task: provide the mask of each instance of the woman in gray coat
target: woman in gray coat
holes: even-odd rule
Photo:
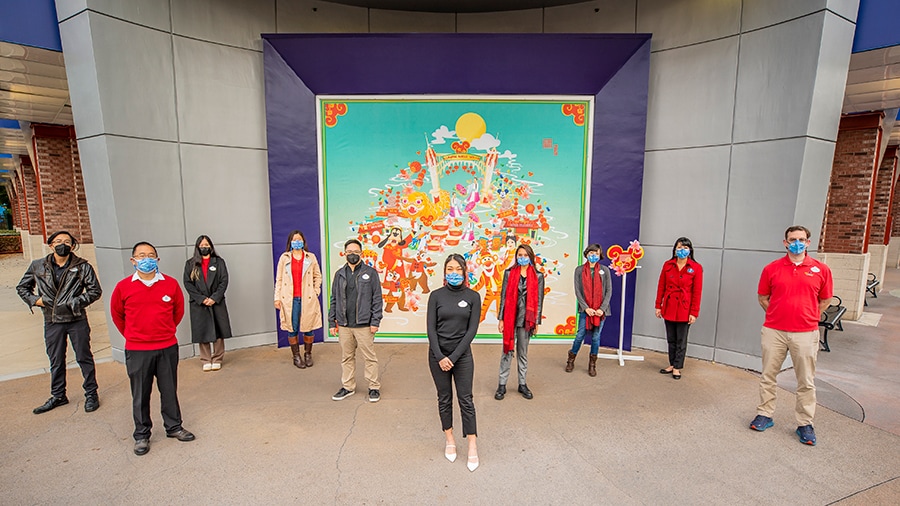
[[[589,376],[596,376],[596,364],[602,327],[609,310],[612,284],[608,267],[599,263],[604,258],[602,245],[593,242],[584,250],[583,254],[586,259],[585,263],[576,267],[574,275],[574,286],[579,310],[578,327],[572,348],[568,353],[568,358],[565,368],[565,372],[573,372],[576,356],[582,346],[586,332],[591,332],[591,348],[588,369]]]
[[[231,337],[232,333],[224,294],[228,285],[228,272],[224,259],[218,256],[211,240],[207,235],[201,235],[196,241],[193,257],[187,260],[184,271],[183,280],[185,288],[189,295],[190,318],[193,344],[198,342],[203,372],[221,370],[225,349],[223,339]]]

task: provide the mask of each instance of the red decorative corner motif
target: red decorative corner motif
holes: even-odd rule
[[[566,325],[557,325],[554,330],[556,335],[574,335],[576,332],[576,328],[577,320],[575,316],[569,316],[566,321]]]
[[[337,124],[338,116],[342,116],[346,114],[348,108],[345,103],[325,103],[325,125],[328,127],[333,127]]]
[[[583,126],[585,122],[585,104],[562,104],[562,113],[566,116],[572,116],[574,121],[575,125],[579,126]]]

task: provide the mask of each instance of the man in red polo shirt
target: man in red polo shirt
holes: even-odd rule
[[[766,312],[765,322],[761,332],[762,358],[762,375],[760,383],[760,400],[757,417],[750,423],[750,428],[761,432],[774,425],[772,418],[776,403],[776,379],[788,352],[791,356],[797,381],[796,417],[798,424],[796,432],[801,442],[810,445],[816,445],[816,437],[812,423],[816,406],[816,396],[814,380],[819,338],[818,324],[822,311],[827,308],[833,295],[832,274],[828,266],[808,256],[806,251],[810,243],[810,231],[802,226],[792,226],[786,230],[783,244],[788,251],[786,256],[767,265],[762,272],[758,289],[759,303]]]
[[[110,307],[112,320],[125,339],[125,361],[132,392],[135,429],[133,436],[135,440],[134,453],[142,456],[149,451],[149,440],[151,435],[150,400],[154,376],[159,390],[162,415],[167,436],[185,442],[194,440],[195,436],[182,427],[182,419],[177,394],[178,346],[175,329],[184,316],[184,300],[181,288],[176,280],[159,272],[157,251],[151,243],[139,242],[133,248],[131,261],[136,270],[135,274],[120,281],[112,293]]]

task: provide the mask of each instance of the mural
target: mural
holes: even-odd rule
[[[538,267],[546,277],[544,317],[538,338],[565,339],[574,332],[575,297],[572,293],[572,275],[580,260],[586,219],[585,199],[590,163],[589,128],[586,122],[592,103],[590,97],[561,97],[534,99],[395,99],[388,97],[369,99],[319,98],[320,180],[324,195],[323,232],[325,279],[332,279],[335,271],[344,265],[343,243],[353,237],[363,242],[363,260],[380,272],[385,305],[380,338],[424,338],[427,298],[430,291],[443,286],[442,263],[449,253],[461,253],[467,260],[470,287],[479,292],[483,301],[479,338],[497,337],[496,325],[503,271],[513,264],[516,245],[524,242],[535,249]]]

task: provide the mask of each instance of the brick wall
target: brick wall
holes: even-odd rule
[[[26,162],[23,156],[21,166],[23,178],[24,191],[27,211],[27,217],[28,229],[31,235],[43,235],[43,224],[42,215],[40,207],[40,198],[38,192],[38,187],[37,178],[34,169],[31,164],[30,160]]]
[[[876,176],[872,217],[870,229],[869,244],[877,244],[884,245],[888,244],[890,235],[886,233],[889,219],[893,186],[896,177],[897,155],[897,146],[890,146],[886,149],[885,154]]]
[[[59,229],[71,231],[81,243],[92,243],[90,226],[79,156],[73,128],[47,125],[33,125],[34,131],[33,136],[37,170],[43,208],[43,216],[48,234]]]
[[[895,175],[894,190],[892,194],[892,201],[890,227],[892,231],[890,235],[893,237],[900,237],[900,167],[895,166]],[[898,151],[898,155],[900,155],[900,151]],[[900,161],[898,161],[898,165],[900,165]]]
[[[866,252],[866,240],[868,235],[871,198],[875,173],[876,160],[880,149],[882,113],[846,116],[841,121],[836,144],[830,184],[828,194],[819,247],[821,252],[861,254]]]

